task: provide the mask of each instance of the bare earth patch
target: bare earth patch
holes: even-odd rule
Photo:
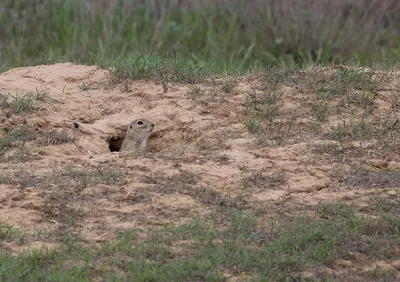
[[[295,217],[320,203],[343,202],[355,208],[361,213],[368,214],[371,200],[388,197],[399,206],[400,166],[400,132],[398,99],[400,92],[396,73],[383,73],[381,85],[366,85],[349,75],[353,83],[349,83],[333,69],[313,69],[290,73],[257,74],[231,79],[210,80],[197,85],[173,84],[165,92],[162,84],[149,80],[136,80],[120,85],[109,85],[108,72],[97,67],[64,63],[52,65],[14,69],[0,75],[0,172],[0,221],[32,233],[42,230],[49,232],[72,230],[74,235],[89,243],[115,238],[117,232],[132,228],[146,232],[153,228],[159,229],[169,223],[186,223],[197,217],[207,219],[217,210],[238,209],[255,211],[266,222],[272,219]],[[114,151],[124,136],[127,125],[140,116],[155,121],[155,130],[149,141],[149,151],[141,156]],[[336,261],[327,272],[350,273],[355,269],[373,270],[377,263],[399,274],[400,268],[390,267],[391,261],[371,261],[366,257],[350,254],[347,260]],[[57,245],[41,236],[34,242],[30,242],[32,248]],[[18,250],[22,247],[16,243],[6,245],[9,249]],[[335,83],[344,83],[344,88],[338,90]]]

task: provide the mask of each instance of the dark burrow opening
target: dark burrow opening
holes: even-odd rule
[[[122,143],[124,139],[124,137],[114,137],[108,140],[109,146],[110,151],[113,152],[118,152],[120,150]]]

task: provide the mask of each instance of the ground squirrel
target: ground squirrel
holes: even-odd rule
[[[130,123],[126,132],[126,136],[121,145],[120,151],[132,151],[136,152],[145,150],[147,145],[147,141],[152,132],[154,128],[154,123],[146,118],[141,118],[135,120]]]

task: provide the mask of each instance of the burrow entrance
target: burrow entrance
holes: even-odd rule
[[[110,151],[113,152],[118,152],[120,149],[123,141],[125,137],[126,136],[119,137],[121,136],[115,136],[117,137],[112,137],[112,138],[108,140],[109,146]]]

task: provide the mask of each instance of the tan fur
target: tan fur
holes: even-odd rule
[[[125,139],[123,140],[120,151],[131,151],[136,152],[145,150],[147,145],[147,141],[152,132],[154,128],[154,123],[146,118],[140,118],[131,122],[128,126]]]

